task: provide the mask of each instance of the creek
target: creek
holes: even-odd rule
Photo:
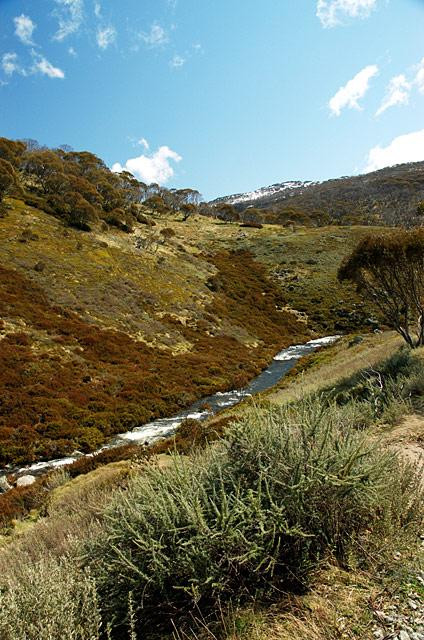
[[[236,405],[246,398],[253,396],[275,386],[295,365],[299,359],[324,346],[330,345],[341,337],[337,335],[311,340],[305,344],[291,346],[283,350],[276,355],[269,366],[243,389],[216,393],[198,400],[187,409],[171,417],[158,419],[127,432],[116,435],[110,442],[102,446],[98,451],[85,455],[92,456],[105,450],[130,443],[151,444],[157,440],[171,436],[185,419],[204,420],[218,413],[222,410]],[[21,468],[0,470],[0,475],[14,473],[16,477],[27,475],[39,475],[47,471],[67,465],[82,457],[82,453],[54,460],[38,462]]]

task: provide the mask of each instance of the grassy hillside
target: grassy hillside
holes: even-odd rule
[[[2,332],[2,374],[1,463],[23,462],[66,454],[78,447],[88,452],[113,434],[170,413],[215,390],[241,386],[264,366],[274,352],[292,341],[305,339],[308,332],[292,313],[276,311],[283,306],[281,290],[266,277],[264,268],[245,252],[230,254],[223,252],[193,260],[173,244],[156,255],[138,255],[129,242],[120,248],[118,236],[113,246],[101,245],[96,237],[69,231],[63,237],[63,227],[50,217],[33,210],[27,214],[18,203],[1,222],[2,245],[6,247],[0,272]],[[21,241],[22,216],[30,221],[29,240]],[[252,308],[255,312],[255,327],[248,318]]]
[[[220,247],[230,250],[234,246],[251,252],[257,260],[266,265],[269,274],[281,287],[288,307],[295,310],[298,318],[307,323],[309,327],[321,333],[325,332],[350,331],[363,328],[375,328],[376,324],[372,309],[364,303],[351,286],[341,285],[337,280],[337,271],[343,257],[351,252],[362,237],[369,233],[379,233],[385,230],[380,227],[363,227],[359,226],[343,227],[332,226],[320,228],[300,227],[296,229],[286,229],[267,224],[261,229],[241,227],[237,223],[207,222],[196,234],[210,251]]]
[[[370,326],[369,313],[347,287],[336,282],[335,272],[343,256],[365,232],[364,228],[344,229],[303,229],[295,233],[271,227],[250,230],[194,216],[184,223],[172,215],[151,214],[156,227],[136,224],[132,235],[118,230],[85,232],[65,227],[55,218],[16,199],[8,199],[6,215],[0,221],[0,240],[2,248],[0,303],[2,323],[2,401],[0,413],[0,464],[27,462],[67,454],[77,449],[87,452],[99,446],[107,438],[159,416],[166,416],[213,391],[242,386],[264,367],[276,351],[292,343],[306,340],[315,332],[321,334]]]

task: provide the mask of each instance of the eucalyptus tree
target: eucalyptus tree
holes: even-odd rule
[[[399,333],[411,348],[424,345],[424,229],[399,230],[378,235],[370,235],[364,238],[340,266],[338,274],[339,281],[350,281],[356,284],[359,291],[376,306],[385,322]]]

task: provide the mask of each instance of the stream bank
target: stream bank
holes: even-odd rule
[[[311,340],[302,345],[294,345],[284,349],[275,356],[269,366],[243,389],[216,393],[198,400],[185,410],[171,417],[158,419],[127,432],[119,434],[108,443],[96,451],[84,456],[89,457],[94,456],[103,451],[130,443],[149,445],[161,439],[172,436],[183,421],[188,419],[205,420],[225,409],[239,404],[246,398],[256,395],[273,387],[293,368],[300,359],[322,347],[330,345],[340,338],[339,334]],[[36,477],[50,471],[73,463],[85,455],[77,452],[73,455],[53,460],[37,462],[20,468],[0,470],[0,479],[8,474],[15,475],[18,484],[31,484]]]

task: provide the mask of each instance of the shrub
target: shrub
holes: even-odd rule
[[[175,455],[173,466],[165,473],[153,467],[131,481],[128,490],[115,498],[107,511],[103,529],[96,540],[87,547],[87,558],[97,578],[106,619],[117,618],[116,638],[125,625],[126,603],[131,591],[141,634],[183,624],[185,618],[197,610],[206,619],[217,611],[221,600],[238,604],[290,590],[304,590],[313,569],[330,553],[345,563],[359,539],[394,532],[399,536],[404,528],[420,524],[420,491],[411,469],[402,466],[396,456],[371,447],[358,432],[351,429],[348,414],[314,399],[294,407],[263,412],[253,411],[228,431],[226,440],[189,459]]]
[[[104,440],[104,437],[101,431],[95,427],[80,427],[74,434],[74,438],[79,448],[84,452],[90,452],[99,448]]]
[[[155,221],[142,213],[137,213],[136,218],[137,222],[144,225],[151,226],[156,226],[156,225]]]
[[[23,201],[29,206],[43,210],[51,215],[55,215],[55,210],[48,204],[47,199],[41,196],[36,195],[33,193],[26,191],[23,195]]]
[[[78,459],[71,464],[66,466],[66,472],[72,478],[91,472],[101,466],[114,462],[136,458],[145,453],[144,449],[138,445],[130,444],[103,450],[94,456],[86,457],[85,456]]]
[[[12,165],[8,161],[3,159],[0,156],[0,203],[4,196],[8,191],[16,182],[16,173]]]
[[[422,383],[424,376],[424,362],[419,358],[415,357],[408,348],[402,348],[387,359],[374,368],[362,370],[351,377],[342,381],[333,389],[329,390],[327,394],[330,400],[334,399],[338,405],[346,405],[353,402],[366,405],[367,411],[371,412],[373,421],[378,420],[394,424],[400,416],[406,413],[415,402],[417,397],[420,401],[424,387]]]
[[[62,638],[69,640],[98,640],[100,636],[100,617],[95,585],[90,575],[78,569],[74,562],[69,559],[57,560],[50,556],[34,565],[20,566],[18,572],[12,580],[9,576],[5,584],[0,578],[0,640],[52,640]]]
[[[149,447],[148,451],[151,455],[171,452],[188,453],[197,448],[204,448],[207,444],[216,440],[222,437],[228,425],[236,419],[235,416],[229,415],[216,420],[210,424],[198,420],[188,419],[183,421],[173,437],[164,439]]]
[[[78,193],[70,193],[65,195],[64,199],[70,208],[68,219],[68,224],[71,226],[83,231],[90,231],[94,225],[98,220],[96,209]]]
[[[24,243],[32,241],[40,239],[38,238],[40,237],[29,228],[25,228],[22,232],[18,239],[19,242]]]
[[[107,224],[115,227],[127,233],[132,233],[133,229],[132,222],[130,216],[126,214],[124,210],[120,208],[116,208],[106,214],[104,218]]]
[[[176,235],[174,229],[173,229],[170,227],[166,227],[162,229],[161,228],[160,233],[163,237],[163,238],[168,239],[172,238]]]
[[[46,491],[42,485],[41,481],[37,480],[34,484],[27,486],[13,488],[5,493],[0,495],[0,529],[6,529],[11,526],[12,521],[26,515],[33,509],[40,508],[43,504],[46,498]]]

